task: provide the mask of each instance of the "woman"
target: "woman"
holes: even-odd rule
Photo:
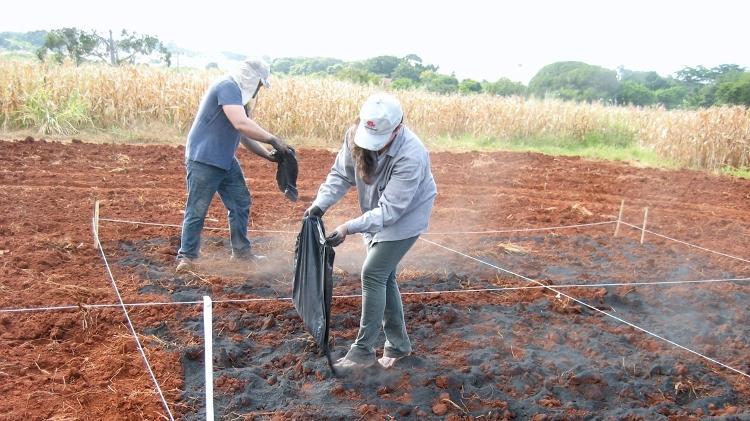
[[[361,276],[363,300],[359,333],[347,354],[335,364],[336,369],[345,371],[360,369],[373,365],[376,357],[374,347],[382,324],[386,339],[383,355],[378,361],[385,368],[391,368],[397,360],[410,354],[412,350],[405,325],[402,302],[396,280],[397,265],[427,227],[436,194],[436,187],[431,171],[428,152],[418,137],[403,125],[403,112],[399,101],[391,95],[381,93],[370,96],[362,106],[358,123],[347,131],[343,144],[324,184],[320,186],[317,196],[312,205],[304,214],[320,216],[343,197],[350,188],[356,186],[362,215],[337,227],[327,241],[334,246],[340,245],[349,234],[361,233],[367,245],[367,256],[363,265]]]

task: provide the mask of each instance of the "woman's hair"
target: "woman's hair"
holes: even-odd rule
[[[352,149],[352,153],[355,163],[356,171],[361,177],[366,184],[371,184],[374,180],[375,173],[377,168],[377,152],[362,148],[355,144],[353,138],[360,121],[358,117],[354,124],[348,131],[348,140]]]

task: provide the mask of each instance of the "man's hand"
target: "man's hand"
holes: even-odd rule
[[[273,162],[277,163],[281,161],[279,152],[278,151],[274,149],[266,156],[266,159],[272,162]]]
[[[279,138],[275,136],[270,139],[269,139],[268,143],[276,150],[282,153],[287,153],[289,152],[289,148],[287,144],[282,140]]]
[[[336,247],[343,243],[348,235],[348,231],[346,225],[347,224],[343,224],[338,227],[335,230],[332,234],[327,237],[327,241],[332,247]]]
[[[324,212],[317,206],[314,205],[310,207],[304,212],[303,217],[305,217],[312,216],[321,218],[324,214]]]

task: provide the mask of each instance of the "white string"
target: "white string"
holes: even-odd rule
[[[592,223],[546,227],[532,228],[507,229],[478,231],[457,231],[435,232],[427,232],[422,235],[457,235],[480,234],[494,234],[499,233],[522,232],[553,230],[575,228],[603,225],[616,223],[618,221],[614,220],[612,221],[604,221]],[[175,224],[169,224],[124,220],[118,219],[100,218],[99,221],[118,223],[124,223],[138,225],[181,228],[181,225]],[[294,231],[260,229],[248,229],[249,232],[264,232],[290,234],[298,234]],[[203,229],[207,230],[228,231],[228,228],[214,227],[204,227]]]
[[[542,289],[552,286],[556,288],[596,288],[622,286],[648,286],[671,285],[705,283],[722,283],[729,282],[750,281],[750,278],[728,278],[726,279],[718,279],[674,281],[632,282],[588,284],[567,284],[538,286],[540,285],[529,286],[486,288],[454,290],[425,291],[415,292],[401,292],[401,296],[414,295],[433,295],[512,291],[521,290]],[[68,305],[41,307],[0,309],[0,313],[16,313],[50,311],[55,311],[120,307],[120,304],[80,304],[76,305]],[[202,301],[176,301],[172,302],[155,302],[125,303],[124,306],[131,307],[163,306],[178,305],[193,305],[202,304]],[[236,303],[266,301],[291,301],[292,297],[276,297],[272,298],[259,298],[212,300],[213,303]],[[332,298],[340,299],[345,298],[361,298],[361,294],[355,295],[333,295]]]
[[[421,235],[453,235],[476,234],[508,233],[511,232],[524,232],[539,231],[563,229],[595,226],[600,225],[612,224],[618,222],[615,220],[611,221],[604,221],[592,223],[558,226],[534,228],[505,229],[481,231],[457,231],[435,232],[427,232]]]
[[[621,221],[622,224],[626,225],[638,230],[647,232],[647,233],[666,239],[692,247],[705,251],[747,263],[750,263],[750,260],[745,259],[740,257],[734,256],[713,250],[693,244],[680,240],[661,234],[657,233],[629,223]]]
[[[421,240],[444,249],[455,253],[470,259],[494,268],[499,271],[501,271],[539,285],[556,293],[558,297],[563,296],[577,303],[627,325],[666,342],[700,357],[744,376],[750,379],[750,375],[744,372],[700,353],[638,326],[621,318],[599,309],[585,302],[559,291],[553,286],[545,285],[538,281],[516,273],[493,264],[445,246],[420,237]]]
[[[94,235],[108,274],[118,299],[120,305],[124,313],[130,330],[136,342],[140,353],[143,358],[147,369],[155,385],[161,399],[162,403],[168,414],[170,421],[174,421],[174,418],[163,394],[159,384],[153,372],[150,364],[129,316],[127,309],[123,301],[110,267],[108,262],[102,245],[98,236],[98,230],[94,230]]]
[[[180,228],[183,226],[176,224],[167,224],[147,222],[135,221],[122,220],[118,219],[100,218],[99,221],[103,221],[117,223],[124,223],[138,225],[156,226],[163,227],[171,227]],[[257,229],[248,229],[249,232],[259,232],[278,233],[291,234],[295,234],[298,232],[290,231],[279,230]],[[203,227],[204,230],[229,231],[229,228],[215,227]]]

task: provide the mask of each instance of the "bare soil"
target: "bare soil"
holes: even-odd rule
[[[541,288],[492,292],[404,296],[406,321],[415,352],[390,371],[374,368],[347,377],[333,377],[288,300],[215,304],[214,312],[216,412],[219,419],[626,419],[631,420],[750,419],[750,379],[719,365]],[[185,196],[182,147],[49,142],[28,140],[0,142],[0,309],[118,302],[100,254],[93,246],[91,220],[94,201],[101,200],[101,218],[180,224]],[[643,207],[648,207],[647,229],[727,254],[750,260],[750,181],[692,171],[668,171],[630,167],[623,164],[522,153],[436,153],[431,156],[439,193],[430,229],[434,232],[533,228],[616,220],[621,200],[625,199],[624,221],[643,224]],[[81,309],[0,314],[0,420],[164,419],[166,415],[120,308]],[[204,231],[202,260],[195,274],[174,274],[174,257],[179,244],[179,228],[100,222],[101,241],[121,295],[128,303],[193,301],[210,294],[214,300],[290,297],[293,253],[300,218],[335,159],[332,151],[300,150],[299,202],[291,203],[276,189],[273,165],[241,152],[240,157],[253,197],[251,229],[289,232],[252,231],[256,250],[269,256],[267,263],[249,266],[228,261],[226,231]],[[587,284],[680,281],[750,277],[750,264],[648,234],[641,245],[639,230],[609,224],[572,229],[486,234],[424,235],[427,239],[545,284]],[[607,312],[743,372],[750,373],[750,281],[715,283],[567,288],[562,291]],[[203,363],[201,307],[197,305],[130,307],[128,311],[166,398],[177,420],[203,420]],[[403,262],[398,278],[402,293],[527,286],[533,283],[421,240]],[[356,236],[337,249],[335,295],[357,294],[364,247]],[[343,355],[357,334],[360,306],[359,298],[334,298],[332,338],[335,357]],[[325,216],[329,228],[358,214],[353,192]],[[226,213],[217,197],[206,226],[226,227]]]

